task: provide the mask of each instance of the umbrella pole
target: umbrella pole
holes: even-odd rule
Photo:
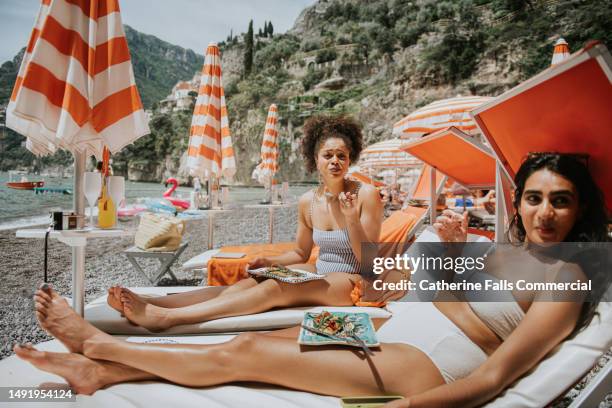
[[[430,174],[430,223],[433,227],[437,214],[437,208],[436,210],[437,205],[436,184],[436,169],[432,166]]]
[[[84,288],[85,266],[85,246],[76,246],[72,248],[72,286],[73,308],[80,316],[84,317]],[[74,155],[74,173],[73,178],[74,182],[73,191],[73,208],[77,216],[84,217],[85,200],[83,188],[83,182],[87,156],[85,152],[76,152]],[[80,227],[84,218],[78,218]]]
[[[496,202],[495,211],[495,237],[494,239],[496,243],[504,242],[504,233],[505,225],[504,220],[505,206],[504,195],[501,176],[502,178],[502,171],[501,166],[498,161],[496,164],[496,176],[495,191],[496,195],[495,198]]]

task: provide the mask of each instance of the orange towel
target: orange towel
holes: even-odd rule
[[[355,306],[362,307],[384,307],[386,304],[386,302],[367,302],[361,301],[363,294],[363,281],[360,279],[354,283],[353,289],[350,295],[352,301]]]
[[[255,244],[240,246],[228,246],[221,249],[220,253],[235,252],[241,252],[247,255],[241,259],[211,258],[208,262],[207,266],[208,280],[208,285],[213,286],[225,286],[234,284],[239,281],[248,277],[246,270],[248,263],[258,257],[266,257],[277,256],[296,248],[295,242],[284,242],[286,243],[263,244]],[[312,251],[308,263],[315,263],[318,255],[318,247],[314,247]]]

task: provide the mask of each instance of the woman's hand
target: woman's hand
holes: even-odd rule
[[[467,211],[462,215],[450,210],[444,210],[442,214],[436,218],[436,222],[433,225],[442,242],[467,242],[468,217]]]
[[[359,220],[359,207],[357,198],[357,194],[352,193],[348,192],[341,192],[338,197],[339,201],[339,206],[342,214],[348,219]]]
[[[264,267],[267,267],[272,265],[272,263],[268,258],[264,257],[257,257],[250,261],[247,265],[247,270],[252,269],[256,269]]]

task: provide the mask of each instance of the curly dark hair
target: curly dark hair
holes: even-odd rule
[[[351,163],[356,163],[363,148],[363,138],[360,125],[354,119],[347,116],[338,116],[318,115],[312,117],[307,120],[304,126],[304,137],[302,141],[302,153],[305,160],[306,167],[309,172],[314,172],[316,169],[316,158],[320,147],[328,138],[341,138],[345,143],[349,150],[349,159]]]
[[[538,170],[545,169],[558,174],[571,181],[577,190],[580,208],[580,215],[572,229],[565,238],[563,242],[574,242],[583,249],[577,255],[565,260],[579,265],[588,278],[593,281],[594,289],[591,294],[591,300],[584,302],[575,327],[568,338],[572,338],[589,324],[595,315],[597,306],[603,295],[602,288],[608,288],[610,284],[609,268],[600,264],[602,259],[608,259],[597,246],[603,246],[603,252],[607,249],[605,242],[610,242],[607,231],[608,217],[603,194],[594,181],[589,172],[585,162],[577,155],[553,153],[531,154],[522,164],[515,177],[516,190],[513,201],[514,213],[508,233],[513,242],[525,242],[526,233],[521,216],[518,212],[527,179]]]

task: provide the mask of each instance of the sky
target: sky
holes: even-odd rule
[[[203,55],[209,42],[225,40],[232,29],[234,34],[247,31],[249,19],[253,19],[255,33],[267,21],[272,21],[275,33],[284,32],[292,27],[295,20],[304,8],[314,3],[317,0],[120,0],[123,23],[141,32],[153,35],[172,44],[191,49]],[[40,0],[0,0],[0,63],[12,59],[19,50],[26,45],[39,9]]]

